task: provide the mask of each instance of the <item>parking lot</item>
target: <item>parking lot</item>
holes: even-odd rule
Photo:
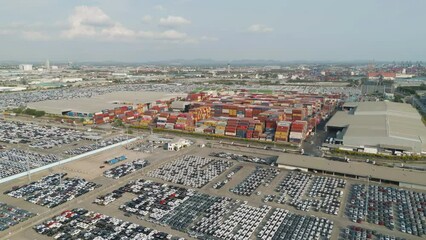
[[[124,135],[119,135],[121,136],[117,136],[103,140],[97,141],[93,143],[75,148],[67,150],[64,153],[67,155],[71,155],[71,156],[75,155],[79,155],[88,152],[98,149],[124,141],[129,139],[129,137]]]
[[[400,231],[406,233],[421,237],[426,236],[426,193],[417,192],[391,187],[386,187],[375,185],[355,184],[351,187],[350,195],[346,207],[346,213],[351,220],[359,223],[365,221],[374,224],[384,226],[392,230],[395,228]]]
[[[199,86],[197,85],[191,85],[159,84],[119,84],[119,85],[78,88],[65,88],[48,90],[36,91],[21,92],[1,94],[2,101],[0,103],[0,109],[10,107],[16,107],[29,105],[31,107],[40,105],[30,103],[36,103],[49,100],[66,100],[86,98],[90,98],[111,93],[123,91],[135,92],[140,91],[175,93],[191,91]],[[91,102],[89,100],[85,102]]]
[[[36,168],[52,163],[59,161],[61,159],[57,155],[51,154],[41,154],[36,152],[23,150],[14,148],[9,150],[0,151],[0,179],[23,172],[27,171],[27,170]]]
[[[49,175],[39,180],[26,185],[14,187],[10,190],[3,193],[15,198],[22,198],[29,202],[50,208],[52,208],[78,197],[101,186],[94,183],[86,181],[85,179],[77,178],[67,178],[65,173],[55,174]]]
[[[339,239],[344,240],[354,240],[363,239],[368,240],[366,239],[379,240],[405,240],[405,238],[395,237],[395,236],[379,233],[378,231],[355,226],[348,226],[347,228],[343,229],[342,230],[339,236]]]
[[[125,176],[129,174],[145,167],[149,164],[147,160],[139,159],[137,159],[137,160],[119,165],[110,169],[105,171],[103,174],[106,177],[117,179],[121,177]]]
[[[269,236],[296,236],[295,239],[320,235],[324,239],[328,239],[328,230],[324,233],[318,226],[332,226],[331,239],[337,239],[348,226],[364,227],[369,229],[373,228],[384,235],[393,236],[408,239],[421,239],[421,237],[408,234],[395,229],[389,229],[384,226],[368,224],[364,222],[354,223],[348,218],[343,210],[349,196],[349,190],[353,184],[359,184],[363,182],[347,178],[345,188],[334,187],[337,183],[324,177],[329,177],[333,179],[343,179],[324,175],[314,174],[310,177],[304,193],[304,198],[323,199],[321,191],[331,189],[345,192],[340,199],[341,203],[340,210],[337,215],[325,213],[321,208],[318,212],[312,209],[308,212],[296,208],[287,203],[283,204],[276,202],[278,194],[274,191],[280,184],[292,171],[282,170],[270,182],[268,186],[261,184],[253,193],[261,192],[260,196],[254,193],[250,196],[237,195],[229,191],[245,180],[258,167],[268,169],[265,165],[227,159],[222,160],[231,162],[232,166],[223,170],[215,177],[200,187],[190,187],[181,183],[176,183],[157,177],[148,174],[187,156],[195,156],[207,158],[215,149],[199,148],[194,145],[179,152],[172,152],[164,151],[160,154],[151,155],[140,152],[130,151],[121,146],[88,158],[69,163],[52,170],[54,172],[69,171],[69,177],[81,177],[102,186],[48,211],[44,208],[3,194],[4,202],[40,214],[9,229],[17,234],[12,234],[10,239],[28,239],[36,233],[31,227],[40,224],[65,210],[74,208],[78,206],[88,210],[134,223],[176,236],[191,239],[201,234],[214,237],[215,233],[230,237],[242,237],[248,235],[253,239],[269,239]],[[122,164],[145,158],[150,165],[116,179],[102,176],[104,172],[118,166],[110,166],[102,163],[106,160],[121,155],[125,155],[129,158]],[[28,178],[20,178],[14,183],[0,184],[0,190],[4,191],[16,185],[22,185],[28,183]],[[228,178],[228,175],[241,165],[241,170],[235,172],[223,188],[214,189],[213,185]],[[136,191],[123,189],[128,183],[140,179],[142,186]],[[107,196],[109,203],[105,206],[92,203],[100,196]],[[254,219],[249,219],[245,222],[240,220],[245,212]],[[277,195],[273,201],[264,202],[265,197],[269,195]],[[35,174],[32,178],[36,180],[47,174]],[[306,196],[311,191],[318,192],[319,196]],[[50,239],[40,233],[36,239]],[[147,187],[146,182],[151,182],[151,186]],[[23,226],[22,231],[16,231]],[[107,195],[112,193],[116,195]]]
[[[257,235],[258,239],[331,239],[334,223],[326,218],[322,218],[311,216],[305,216],[292,213],[287,210],[278,208],[273,211],[273,212],[260,231]]]
[[[229,161],[197,156],[185,156],[182,158],[180,158],[157,169],[150,172],[148,176],[157,178],[174,183],[181,184],[192,187],[199,188],[205,185],[218,176],[233,165],[233,163]]]
[[[242,161],[256,163],[270,165],[272,165],[276,164],[277,156],[265,157],[261,157],[253,156],[245,154],[240,154],[228,152],[214,152],[210,154],[213,157],[217,157],[235,160],[238,161]]]
[[[276,202],[282,204],[289,204],[299,210],[306,211],[314,210],[315,211],[321,211],[328,214],[338,215],[341,203],[341,198],[344,194],[343,190],[346,185],[346,180],[342,179],[325,176],[316,176],[312,174],[294,171],[291,172],[284,178],[276,189],[279,194],[277,197]]]
[[[84,140],[88,140],[99,136],[95,133],[85,133],[74,129],[55,127],[57,126],[48,126],[31,123],[12,121],[0,121],[0,142],[14,144],[19,144],[17,143],[25,144],[31,148],[48,149]]]
[[[51,219],[47,220],[41,224],[34,226],[34,230],[38,233],[57,239],[120,239],[151,239],[155,240],[166,239],[176,240],[181,238],[174,237],[168,233],[162,232],[126,221],[81,208],[75,208],[77,209],[67,210]]]
[[[278,175],[280,171],[278,169],[274,168],[264,168],[257,166],[255,170],[246,178],[233,188],[229,190],[238,195],[251,196],[257,189],[260,185],[269,186],[270,182]],[[258,192],[257,194],[258,196],[262,193]]]
[[[2,202],[0,202],[0,231],[4,231],[6,230],[11,226],[13,226],[30,218],[34,216],[34,214],[28,211],[9,205]]]

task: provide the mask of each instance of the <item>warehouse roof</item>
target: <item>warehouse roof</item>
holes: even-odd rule
[[[170,107],[172,109],[178,109],[182,110],[185,109],[185,106],[191,103],[187,101],[175,101],[173,102],[172,103]]]
[[[426,128],[422,122],[420,114],[412,106],[408,104],[388,102],[360,102],[353,113],[340,111],[335,114],[326,125],[328,127],[346,128],[343,138],[343,145],[355,147],[360,146],[399,146],[401,150],[407,150],[417,152],[422,152],[426,151]]]
[[[339,173],[351,175],[355,175],[363,177],[370,176],[374,178],[391,181],[413,184],[425,186],[426,172],[413,170],[408,170],[400,168],[392,168],[356,162],[352,162],[348,163],[329,160],[322,158],[316,158],[308,156],[289,154],[280,154],[277,164],[295,167],[306,168]]]

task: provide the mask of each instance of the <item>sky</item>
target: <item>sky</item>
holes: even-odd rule
[[[125,0],[0,0],[0,61],[74,61],[101,61],[142,62],[181,59],[210,59],[222,61],[241,60],[239,59],[293,61],[351,61],[362,60],[389,61],[426,60],[426,13],[426,0],[359,0],[355,1],[335,0]]]

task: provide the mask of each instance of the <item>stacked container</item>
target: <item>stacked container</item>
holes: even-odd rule
[[[278,142],[288,142],[289,140],[289,136],[290,132],[291,122],[287,121],[279,121],[281,122],[277,122],[277,127],[275,135],[275,141]]]
[[[300,143],[304,140],[306,136],[308,123],[306,121],[302,121],[298,120],[299,121],[294,121],[291,126],[291,129],[289,137],[289,141],[295,143]]]

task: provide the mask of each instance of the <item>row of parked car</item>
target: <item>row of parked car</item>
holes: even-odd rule
[[[220,181],[214,184],[213,187],[215,189],[219,189],[221,188],[230,181],[235,174],[243,168],[243,166],[239,166],[235,167],[231,172],[230,171],[226,177],[226,179],[222,181]]]
[[[196,222],[192,225],[188,231],[189,235],[195,238],[206,239],[214,236],[219,229],[219,226],[223,221],[226,216],[227,215],[232,212],[237,204],[237,201],[230,198],[224,197],[217,201],[207,209],[205,211],[204,215]]]
[[[87,87],[83,88],[79,87],[73,88],[66,88],[54,89],[39,91],[31,91],[7,93],[0,93],[1,100],[0,103],[0,109],[10,107],[26,106],[27,103],[38,102],[48,100],[77,99],[75,98],[90,98],[94,96],[120,91],[145,91],[168,92],[189,92],[199,87],[199,85],[193,84],[189,85],[163,84],[118,84],[120,85],[101,86]]]
[[[223,158],[230,159],[238,161],[250,162],[264,164],[268,165],[275,164],[277,159],[277,157],[259,157],[246,155],[240,154],[231,153],[227,152],[220,152],[216,153],[214,152],[210,154],[210,156]]]
[[[198,192],[184,200],[180,205],[176,206],[173,210],[168,212],[165,216],[160,219],[160,223],[168,225],[173,229],[184,232],[187,232],[188,228],[193,221],[199,217],[205,214],[208,209],[216,203],[220,202],[224,198],[200,193]]]
[[[95,204],[106,206],[107,205],[122,197],[123,195],[123,193],[118,190],[114,190],[114,191],[105,195],[98,196],[94,201]]]
[[[67,155],[78,155],[95,150],[108,146],[121,142],[122,142],[129,139],[128,136],[122,135],[120,136],[118,136],[111,138],[99,141],[96,142],[91,144],[82,146],[72,149],[68,150],[64,152]]]
[[[258,207],[250,206],[247,201],[243,202],[227,197],[214,196],[201,193],[194,190],[163,184],[148,180],[141,179],[129,182],[112,193],[119,194],[126,192],[136,194],[135,198],[118,207],[127,214],[135,215],[139,218],[161,225],[169,226],[173,229],[187,233],[192,237],[200,239],[230,239],[241,240],[257,238],[262,239],[330,239],[333,228],[333,222],[325,218],[311,217],[294,214],[282,209],[274,209],[270,206],[265,205]],[[256,232],[261,227],[260,232]]]
[[[49,149],[58,146],[71,143],[82,140],[87,138],[86,134],[77,130],[65,128],[61,128],[54,126],[46,126],[40,125],[33,123],[29,123],[13,121],[0,121],[0,142],[11,143],[21,143],[28,144],[30,147],[42,149]]]
[[[88,192],[91,191],[100,186],[92,182],[89,182],[84,179],[78,178],[66,178],[66,173],[59,173],[55,174],[49,175],[37,181],[19,187],[15,187],[11,190],[4,193],[15,198],[21,198],[29,202],[50,208],[52,208],[71,200]]]
[[[154,221],[158,221],[180,204],[194,194],[193,190],[183,188],[166,184],[163,184],[143,179],[139,179],[131,182],[118,189],[122,193],[126,192],[138,195],[130,201],[125,203],[118,208],[130,214],[134,214],[141,218],[150,219]]]
[[[311,209],[329,214],[337,215],[340,209],[341,198],[344,193],[343,191],[346,185],[346,180],[332,177],[321,176],[317,176],[307,173],[292,171],[283,179],[275,190],[280,193],[277,202],[282,204],[287,203],[295,207],[296,209],[304,211],[310,211]]]
[[[341,240],[370,240],[368,239],[375,240],[405,240],[405,238],[402,238],[379,233],[375,230],[366,229],[361,227],[353,226],[349,226],[346,228],[342,229],[342,231],[339,238]]]
[[[136,160],[131,162],[125,163],[105,171],[104,171],[103,175],[109,178],[118,179],[129,174],[134,172],[145,167],[149,164],[147,160],[142,159],[138,159]]]
[[[257,166],[256,165],[256,169],[247,177],[240,183],[230,190],[232,192],[238,195],[249,196],[261,185],[264,184],[265,186],[269,185],[269,184],[280,172],[281,171],[276,168],[265,168]]]
[[[230,161],[203,157],[190,155],[186,155],[172,162],[164,164],[164,165],[148,173],[148,176],[161,179],[170,182],[196,188],[201,188],[212,180],[231,167],[234,164]]]
[[[272,213],[264,224],[262,228],[257,235],[258,239],[266,240],[273,239],[293,239],[297,240],[314,239],[331,239],[331,236],[334,224],[333,221],[329,220],[325,218],[321,218],[313,216],[304,216],[292,213],[287,210],[276,208]]]
[[[37,168],[45,165],[59,161],[60,159],[59,157],[53,154],[42,154],[30,151],[19,149],[14,149],[9,149],[4,151],[0,151],[0,179],[3,178],[21,173],[31,169]]]
[[[250,206],[244,203],[239,206],[226,220],[219,224],[218,228],[214,235],[216,237],[220,239],[226,239],[245,240],[251,239],[251,237],[257,228],[261,223],[271,209],[271,206],[264,205],[260,207],[256,207]]]
[[[375,185],[353,184],[351,189],[346,206],[346,213],[351,220],[358,223],[364,221],[371,223],[385,226],[390,229],[396,228],[402,232],[418,236],[426,235],[426,223],[425,219],[426,213],[426,193],[394,188]]]
[[[18,208],[7,204],[2,202],[0,202],[0,231],[3,231],[7,229],[11,226],[13,226],[30,218],[36,215],[23,209]]]
[[[34,226],[33,229],[38,233],[61,240],[82,239],[92,239],[96,240],[107,239],[113,240],[132,239],[137,239],[158,240],[165,239],[176,240],[181,239],[164,232],[159,231],[133,223],[99,213],[80,208],[67,210],[56,216],[51,219],[47,220],[41,224]]]

